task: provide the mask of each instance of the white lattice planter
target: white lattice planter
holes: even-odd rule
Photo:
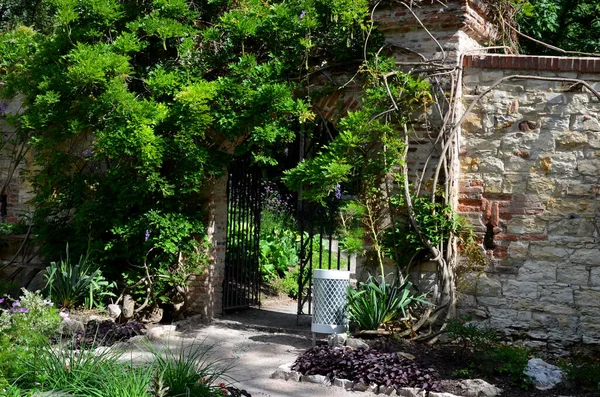
[[[314,307],[312,322],[312,332],[329,334],[346,332],[348,328],[348,321],[346,313],[347,295],[347,291],[350,281],[350,271],[331,270],[315,269],[313,275]]]

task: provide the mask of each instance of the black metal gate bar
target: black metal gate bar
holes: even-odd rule
[[[227,192],[228,207],[225,264],[225,271],[223,285],[223,310],[242,308],[259,305],[260,278],[259,263],[259,244],[261,203],[260,186],[261,173],[257,167],[253,167],[249,156],[244,156],[234,162],[230,168],[228,177]]]
[[[335,219],[338,207],[331,202],[329,206],[322,206],[318,204],[302,201],[300,207],[300,251],[298,287],[298,307],[297,314],[299,323],[299,315],[312,315],[312,303],[313,269],[341,269],[342,260],[340,243],[335,231]],[[351,255],[347,255],[347,271],[351,270]],[[333,245],[333,240],[337,240],[337,254],[334,258]],[[314,252],[316,241],[319,245],[318,252]],[[326,256],[324,252],[325,247],[329,248]]]

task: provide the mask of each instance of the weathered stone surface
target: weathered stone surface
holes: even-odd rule
[[[346,341],[346,346],[347,346],[353,349],[368,349],[369,345],[363,341],[357,338],[348,338]]]
[[[551,284],[540,289],[540,301],[543,302],[555,303],[568,305],[574,303],[573,290],[569,285],[561,284]]]
[[[124,319],[129,319],[133,318],[135,306],[135,302],[133,298],[129,295],[128,294],[123,297],[122,314]]]
[[[555,139],[558,144],[562,146],[567,148],[571,148],[586,144],[588,141],[588,135],[582,132],[566,131],[566,132],[555,135]]]
[[[458,382],[458,386],[464,390],[461,394],[467,397],[494,397],[502,393],[502,389],[499,388],[481,379],[467,379]]]
[[[406,397],[420,397],[425,396],[425,391],[421,391],[420,389],[414,388],[400,388],[396,390],[397,396]],[[430,395],[431,397],[431,392]]]
[[[556,273],[557,265],[555,262],[531,260],[526,262],[519,268],[517,280],[519,281],[534,282],[554,282],[556,279]]]
[[[600,291],[588,289],[583,289],[579,290],[574,290],[574,301],[575,305],[580,307],[583,306],[597,306],[600,301]]]
[[[573,285],[587,286],[589,281],[590,274],[588,269],[583,265],[577,265],[571,262],[567,262],[558,265],[556,276],[557,282],[562,283]]]
[[[589,160],[587,159],[585,160],[580,160],[578,163],[577,168],[580,173],[584,175],[588,175],[592,176],[597,175],[600,173],[600,160],[596,159]]]
[[[486,156],[480,160],[479,165],[479,172],[491,173],[498,174],[502,174],[504,171],[504,163],[496,157]]]
[[[76,332],[84,330],[84,325],[81,321],[72,319],[68,317],[63,317],[62,322],[59,328],[59,333],[65,336],[73,336]]]
[[[548,390],[553,388],[563,381],[564,375],[563,371],[559,368],[553,365],[549,364],[542,360],[537,358],[533,358],[529,360],[526,368],[524,374],[532,378],[535,387],[540,390]]]
[[[110,317],[115,318],[119,317],[121,314],[121,309],[119,305],[113,304],[109,304],[106,309],[107,313]]]
[[[328,336],[328,345],[331,347],[337,347],[344,346],[346,342],[347,338],[347,336],[344,332],[344,334],[332,334]]]
[[[507,233],[512,234],[542,234],[546,233],[546,222],[537,216],[533,215],[514,215],[511,220],[507,224]]]
[[[600,249],[577,249],[569,258],[571,262],[591,266],[600,266]]]
[[[543,243],[531,242],[530,244],[529,251],[531,258],[536,260],[543,261],[559,262],[564,260],[568,258],[570,253],[567,249],[547,243]]]
[[[538,298],[538,284],[533,282],[524,282],[513,280],[509,280],[503,283],[503,295],[510,297],[518,297],[536,299]]]
[[[324,375],[303,375],[301,379],[302,382],[314,383],[318,384],[327,385],[331,385],[331,381]]]
[[[339,387],[344,389],[345,390],[351,390],[353,385],[353,382],[347,379],[342,379],[334,378],[333,382],[333,386]]]
[[[162,326],[157,326],[150,329],[145,334],[147,338],[153,341],[159,340],[166,337],[170,334],[176,331],[176,325],[160,325]]]
[[[500,281],[489,276],[484,274],[482,274],[477,281],[477,286],[476,290],[477,296],[501,296],[502,290],[502,286]]]
[[[600,122],[595,118],[591,116],[585,115],[578,115],[575,116],[571,126],[571,129],[575,131],[592,131],[596,132],[600,131]]]

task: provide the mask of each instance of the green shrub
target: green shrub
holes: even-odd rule
[[[56,262],[51,262],[47,268],[45,292],[47,293],[51,300],[61,307],[71,308],[84,304],[86,308],[91,308],[95,306],[101,306],[103,299],[108,296],[115,296],[110,290],[117,285],[114,283],[109,283],[104,277],[100,269],[95,267],[88,261],[86,257],[81,256],[78,263],[72,263],[69,256],[69,248],[67,244],[66,253],[66,259]]]
[[[527,348],[517,345],[507,345],[499,342],[496,333],[492,330],[481,327],[471,323],[469,316],[464,318],[448,320],[446,330],[451,339],[460,343],[461,353],[471,369],[464,369],[465,374],[474,371],[484,376],[495,375],[500,375],[509,377],[513,383],[527,390],[531,384],[531,379],[523,373],[526,368],[530,353]]]
[[[412,283],[408,281],[401,283],[395,278],[389,285],[383,277],[376,277],[370,276],[366,282],[360,283],[358,289],[348,288],[348,304],[347,308],[350,320],[356,324],[359,329],[364,330],[377,330],[380,326],[388,323],[398,317],[400,313],[405,317],[408,307],[415,302],[427,303],[424,299],[424,295],[415,296],[411,290]]]
[[[34,293],[23,289],[23,296],[18,300],[0,299],[1,308],[0,313],[0,378],[5,377],[8,381],[12,381],[22,375],[26,370],[25,362],[33,357],[38,348],[48,343],[49,337],[53,336],[60,325],[61,321],[58,311],[49,301],[43,299],[39,292]]]
[[[589,358],[575,357],[572,361],[564,363],[561,366],[565,371],[569,379],[575,384],[585,390],[596,391],[596,392],[600,391],[600,362]]]
[[[297,265],[299,259],[296,246],[296,233],[290,230],[273,230],[271,233],[261,237],[260,244],[260,263],[264,280],[271,280],[274,278],[283,278],[288,271],[289,267]]]

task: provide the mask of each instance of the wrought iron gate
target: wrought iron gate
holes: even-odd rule
[[[304,201],[300,202],[300,252],[298,284],[298,302],[297,315],[312,315],[313,269],[344,270],[351,271],[351,263],[352,257],[343,252],[337,232],[337,215],[340,201],[332,197],[326,206]]]
[[[223,286],[223,310],[243,308],[260,304],[259,296],[260,292],[259,245],[261,205],[261,173],[259,168],[252,165],[250,156],[244,156],[233,162],[229,170],[227,190],[227,200],[228,204],[226,249],[225,260],[225,270]]]

